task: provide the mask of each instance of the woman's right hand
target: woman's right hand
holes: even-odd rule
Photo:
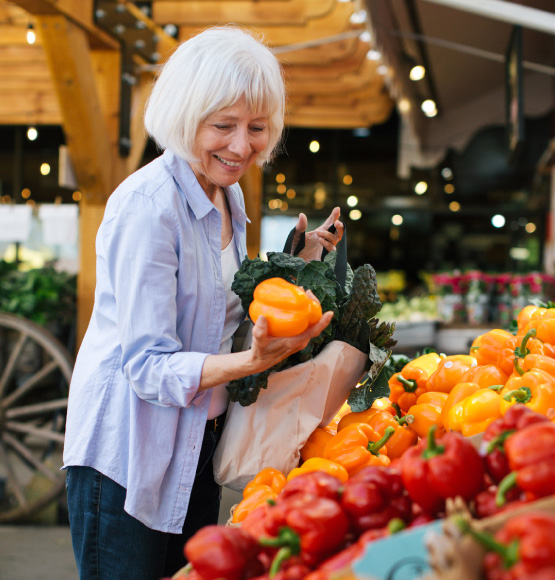
[[[269,329],[267,320],[264,316],[260,316],[253,328],[252,333],[252,340],[250,352],[252,357],[253,373],[257,372],[261,372],[273,366],[282,360],[306,347],[311,339],[317,336],[328,326],[332,319],[334,314],[331,310],[322,315],[319,321],[309,327],[302,333],[293,337],[273,337],[268,334]]]

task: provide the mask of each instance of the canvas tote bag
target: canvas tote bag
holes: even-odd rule
[[[221,439],[216,449],[213,461],[216,483],[241,492],[248,482],[263,468],[272,467],[286,474],[299,465],[300,451],[313,431],[329,424],[365,371],[368,355],[346,343],[339,341],[333,341],[325,346],[317,356],[303,363],[270,375],[267,389],[262,389],[255,403],[246,407],[230,402]],[[345,234],[337,249],[336,272],[339,283],[345,284],[347,266]],[[288,239],[290,245],[292,233]]]

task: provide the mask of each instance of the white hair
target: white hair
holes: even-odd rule
[[[209,28],[181,44],[164,65],[155,83],[146,107],[144,123],[147,131],[161,148],[170,150],[190,163],[195,163],[199,161],[195,154],[195,140],[199,126],[210,115],[234,104],[243,97],[253,114],[262,114],[269,117],[269,142],[267,148],[259,154],[256,163],[261,165],[270,159],[281,137],[284,123],[285,91],[281,68],[277,59],[269,48],[249,34],[234,26],[222,26]]]

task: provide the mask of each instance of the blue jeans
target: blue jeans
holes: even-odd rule
[[[187,515],[181,534],[170,534],[150,529],[124,511],[126,489],[91,467],[73,466],[67,469],[66,482],[69,516],[72,542],[80,580],[158,580],[165,576],[170,577],[187,563],[183,553],[184,543],[202,527],[217,523],[220,503],[220,488],[213,479],[212,457],[220,434],[207,429],[205,433]]]

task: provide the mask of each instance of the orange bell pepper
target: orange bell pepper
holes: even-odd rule
[[[517,403],[522,403],[534,411],[546,416],[552,415],[555,408],[555,377],[544,371],[539,369],[527,371],[524,375],[510,378],[503,389],[500,393],[501,399],[501,413],[504,415],[510,407]]]
[[[536,354],[529,354],[515,362],[515,375],[519,375],[521,376],[528,371],[538,369],[542,370],[555,377],[555,359],[548,356]]]
[[[259,485],[237,505],[233,513],[232,519],[232,523],[238,523],[243,521],[247,516],[252,511],[270,500],[275,500],[278,494],[267,485]]]
[[[246,486],[243,491],[243,498],[247,497],[261,485],[265,485],[269,487],[277,494],[282,490],[286,483],[286,476],[280,471],[274,468],[266,467],[259,472]]]
[[[437,369],[442,357],[434,353],[429,353],[414,359],[405,365],[399,373],[395,373],[389,380],[390,393],[389,398],[392,403],[398,404],[402,412],[407,412],[410,407],[416,403],[417,398],[427,390],[427,380]]]
[[[442,409],[441,414],[441,422],[446,430],[450,430],[449,423],[449,413],[452,407],[467,397],[477,392],[480,388],[476,383],[470,382],[461,382],[454,387],[449,394],[447,400]]]
[[[337,432],[338,425],[341,419],[347,414],[351,413],[351,409],[349,403],[345,402],[340,409],[336,414],[334,418],[328,425],[323,428],[334,436]]]
[[[300,455],[303,462],[304,462],[312,458],[322,458],[324,449],[327,442],[335,436],[324,428],[318,428],[314,431],[313,431],[300,451]]]
[[[338,433],[348,426],[357,423],[364,423],[368,424],[371,418],[377,414],[382,412],[375,408],[371,407],[364,411],[356,412],[352,412],[345,415],[340,421],[337,427],[337,431]]]
[[[414,431],[407,427],[414,419],[411,415],[407,415],[401,418],[397,416],[393,417],[390,413],[384,412],[380,412],[372,417],[368,424],[382,437],[386,435],[386,431],[388,427],[394,429],[394,433],[387,442],[387,451],[388,457],[392,460],[401,457],[405,451],[418,442],[418,436]]]
[[[523,335],[526,334],[526,329],[530,322],[537,320],[543,316],[546,312],[546,308],[545,308],[530,304],[526,306],[521,310],[517,316],[518,335],[519,334]]]
[[[489,424],[501,417],[500,405],[501,401],[501,397],[495,390],[487,389],[478,389],[477,391],[459,401],[451,407],[448,413],[447,424],[449,430],[460,432],[464,436],[471,436],[485,431]]]
[[[323,458],[310,458],[299,467],[292,470],[287,477],[287,481],[288,481],[304,473],[308,473],[318,471],[322,471],[335,477],[343,483],[347,481],[349,476],[347,471],[343,466],[336,462]]]
[[[549,316],[546,314],[543,318],[539,320],[535,326],[537,334],[536,335],[538,339],[550,346],[555,345],[555,316],[555,312],[553,316]],[[554,356],[546,352],[547,356]]]
[[[461,383],[472,383],[476,384],[481,388],[488,388],[495,385],[504,385],[509,377],[501,368],[494,364],[489,364],[485,365],[478,365],[470,368],[461,378]]]
[[[309,325],[315,324],[322,316],[321,304],[316,300],[308,296],[304,289],[281,278],[275,277],[260,282],[256,287],[253,295],[254,299],[249,306],[249,315],[252,321],[256,322],[259,316],[263,315],[268,320],[268,332],[270,336],[279,337],[289,337],[298,335],[305,331]]]
[[[389,413],[393,416],[397,415],[399,411],[398,410],[398,406],[394,406],[394,405],[390,399],[386,397],[380,397],[373,402],[371,408],[375,409],[379,411],[384,411]]]
[[[427,390],[440,392],[449,393],[454,386],[460,382],[462,377],[471,367],[476,366],[477,361],[473,356],[467,355],[454,355],[448,356],[441,360],[436,371],[430,376],[427,382]]]
[[[432,426],[435,425],[437,429],[436,433],[442,433],[445,431],[441,422],[441,407],[428,403],[415,404],[409,409],[408,413],[414,417],[414,421],[408,427],[415,432],[419,437],[423,438],[427,437],[429,431]]]
[[[324,449],[324,457],[343,466],[351,477],[363,468],[370,465],[389,465],[390,461],[385,445],[394,433],[394,428],[387,427],[383,436],[376,432],[370,425],[363,423],[356,423],[347,426],[338,432],[326,445]]]
[[[519,359],[523,358],[528,354],[539,354],[547,356],[555,355],[555,350],[553,346],[545,343],[535,338],[537,332],[535,328],[531,328],[524,336],[516,336],[506,341],[505,345],[499,354],[497,364],[506,374],[511,375],[516,368],[516,366],[520,364]]]
[[[545,307],[525,307],[519,314],[517,318],[518,328],[519,329],[518,334],[524,335],[533,328],[539,330],[541,324],[542,330],[541,333],[538,333],[537,337],[542,340],[551,344],[555,344],[555,341],[551,340],[547,340],[547,338],[554,338],[549,329],[553,329],[553,323],[548,322],[545,326],[542,324],[544,321],[555,320],[555,305],[550,301]],[[520,317],[522,321],[518,321]]]
[[[441,407],[442,409],[448,398],[448,394],[443,392],[430,391],[424,393],[417,398],[416,404],[429,403],[436,406]]]
[[[497,364],[497,361],[499,354],[507,339],[513,338],[512,334],[502,329],[493,329],[479,336],[474,342],[471,348],[471,353],[476,359],[478,365]]]

